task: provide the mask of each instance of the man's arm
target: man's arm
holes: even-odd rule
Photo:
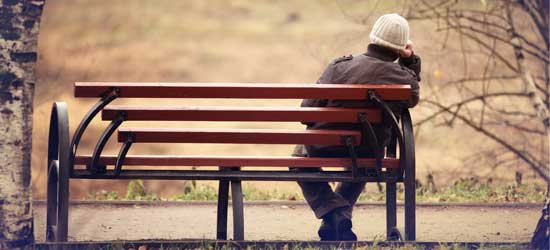
[[[415,55],[413,49],[413,45],[410,40],[403,51],[400,51],[400,57],[398,61],[399,65],[400,65],[410,70],[414,73],[414,79],[411,83],[412,93],[411,99],[409,101],[409,107],[413,107],[418,104],[419,100],[419,82],[421,79],[420,75],[421,69],[421,60],[419,56]]]
[[[418,56],[414,54],[407,58],[400,57],[398,61],[399,64],[411,70],[415,73],[418,82],[419,81],[421,80],[420,76],[421,68],[421,58]]]
[[[332,62],[325,70],[321,76],[317,81],[316,84],[330,84],[332,80],[334,73],[334,65]],[[301,104],[300,106],[303,107],[324,107],[328,104],[328,99],[304,99]],[[302,122],[302,124],[309,126],[313,126],[316,122]]]
[[[415,74],[411,77],[415,78],[411,80],[411,84],[412,94],[411,98],[409,101],[409,107],[413,107],[417,105],[419,101],[419,86],[421,67],[421,60],[419,56],[413,54],[413,55],[407,58],[400,58],[398,62],[400,65],[408,69],[413,73]]]
[[[334,74],[335,70],[334,63],[330,63],[327,67],[323,73],[317,81],[316,84],[328,84],[332,83],[332,81]],[[301,104],[301,107],[324,107],[327,105],[328,99],[304,99]]]

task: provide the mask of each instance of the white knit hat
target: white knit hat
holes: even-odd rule
[[[371,43],[398,50],[402,50],[405,48],[406,44],[409,39],[409,26],[407,20],[401,16],[395,13],[390,14],[386,14],[379,17],[372,28],[370,35]]]

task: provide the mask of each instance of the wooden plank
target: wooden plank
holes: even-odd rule
[[[351,136],[354,144],[359,146],[361,138],[361,131],[341,130],[286,130],[264,129],[198,129],[176,128],[120,128],[118,135],[118,142],[125,142],[129,136],[134,136],[134,142],[140,143],[221,143],[244,144],[311,144],[334,145],[344,145],[341,136]]]
[[[124,165],[129,166],[195,166],[199,167],[218,166],[247,166],[270,167],[301,167],[305,168],[318,167],[351,167],[351,162],[350,158],[330,158],[308,157],[294,157],[290,156],[286,157],[247,156],[194,156],[172,155],[128,155],[124,161]],[[393,158],[385,158],[382,162],[383,167],[395,169],[399,167],[399,159]],[[100,158],[100,164],[109,165],[114,165],[117,159],[117,155],[105,155]],[[375,167],[375,159],[371,158],[359,158],[358,163],[360,167]],[[75,165],[86,165],[90,163],[91,159],[91,155],[84,155],[75,157]]]
[[[378,84],[374,83],[366,84],[271,84],[249,83],[138,83],[126,82],[122,83],[108,82],[77,82],[75,85],[75,97],[99,97],[114,88],[119,89],[119,97],[124,98],[240,98],[263,99],[328,99],[351,100],[366,100],[367,90],[374,90],[383,100],[408,100],[411,95],[411,89],[410,85],[397,84]]]
[[[272,170],[268,171],[262,170],[234,171],[200,170],[157,170],[149,170],[127,169],[123,170],[119,175],[115,175],[113,170],[109,170],[104,174],[95,174],[88,170],[76,169],[71,174],[71,178],[80,179],[118,179],[116,180],[131,179],[164,180],[208,180],[253,181],[276,181],[327,182],[329,181],[350,182],[354,181],[350,172],[342,171],[306,172]],[[358,177],[356,181],[377,182],[383,182],[387,179],[382,176],[368,176]]]
[[[127,120],[140,121],[144,121],[148,120],[153,121],[258,121],[281,122],[344,122],[353,123],[358,122],[358,114],[363,112],[369,121],[375,123],[381,122],[381,114],[380,110],[375,108],[367,109],[337,108],[316,108],[272,107],[178,107],[156,106],[124,106],[108,105],[102,112],[102,120],[112,120],[122,111],[126,113]]]

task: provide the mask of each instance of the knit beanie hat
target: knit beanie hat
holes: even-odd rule
[[[409,26],[407,20],[401,16],[395,13],[390,14],[386,14],[379,17],[372,28],[370,35],[370,39],[371,43],[398,50],[402,50],[405,48],[406,44],[409,39]]]

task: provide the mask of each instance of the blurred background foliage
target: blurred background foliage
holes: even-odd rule
[[[380,14],[391,12],[405,14],[411,12],[411,1],[357,1],[349,0],[293,1],[271,0],[154,1],[148,0],[54,0],[45,5],[39,40],[38,83],[36,87],[33,136],[33,196],[40,199],[45,197],[47,133],[50,108],[53,101],[68,102],[71,130],[74,130],[79,121],[96,100],[74,99],[71,85],[77,81],[229,82],[251,82],[314,83],[331,59],[345,55],[363,53],[366,49],[370,27]],[[506,160],[506,164],[500,164],[502,152],[495,149],[496,144],[459,122],[448,125],[445,119],[434,119],[423,124],[416,134],[417,174],[420,183],[436,186],[439,190],[466,189],[464,185],[469,183],[478,190],[485,190],[481,183],[501,184],[505,188],[513,182],[516,188],[526,184],[541,183],[535,172],[517,159]],[[462,63],[459,39],[439,34],[437,19],[410,20],[411,36],[416,53],[423,58],[422,89],[444,89],[449,82],[463,78],[465,70],[472,74],[482,72],[485,56],[472,46],[467,50],[472,61],[466,66]],[[215,182],[149,181],[130,183],[126,181],[96,181],[79,180],[71,182],[71,198],[106,198],[153,199],[161,198],[186,199],[210,199],[211,189],[216,186]],[[286,145],[150,145],[135,145],[130,154],[200,154],[215,153],[225,155],[245,154],[289,156],[293,147]],[[198,100],[191,100],[138,100],[117,100],[114,104],[204,105],[271,106],[299,106],[300,100]],[[268,194],[283,199],[301,199],[297,185],[293,183],[276,183],[252,182],[246,184],[251,196]],[[99,135],[107,123],[97,119],[84,137],[78,151],[82,154],[90,154]],[[161,126],[259,128],[267,126],[260,123],[226,123],[170,122]],[[422,103],[412,111],[413,119],[418,122],[429,116],[434,110]],[[303,128],[301,124],[279,123],[266,125],[271,128]],[[472,9],[483,9],[486,1],[463,1]],[[117,154],[119,146],[112,140],[104,152],[108,154]],[[538,147],[543,153],[546,146],[543,141],[529,141],[527,147]],[[496,101],[500,105],[507,106],[529,105],[528,102]],[[450,100],[460,99],[460,95],[450,90],[443,95]],[[433,97],[434,91],[421,91],[421,98]],[[377,192],[377,185],[368,185],[367,191]],[[488,195],[507,195],[491,189]],[[502,129],[508,138],[517,135]],[[513,89],[519,86],[514,84],[501,87]],[[476,183],[464,182],[472,177],[476,179]],[[126,125],[144,125],[139,122],[130,122]],[[454,200],[446,196],[439,200]],[[430,192],[419,187],[419,192]],[[536,192],[544,192],[539,186]]]

